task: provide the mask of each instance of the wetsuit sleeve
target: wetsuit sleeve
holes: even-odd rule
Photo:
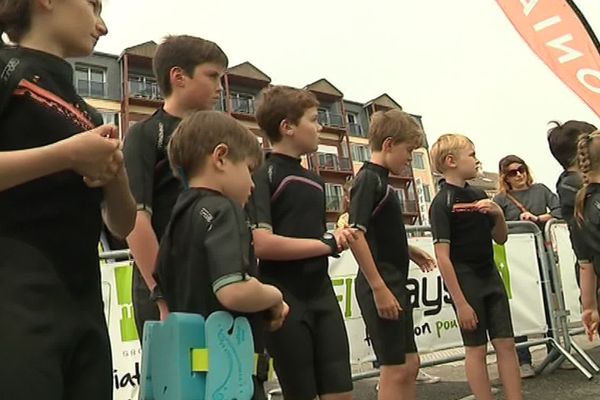
[[[156,133],[144,128],[148,125],[144,123],[138,123],[131,128],[125,138],[123,150],[125,167],[128,175],[130,188],[136,202],[138,211],[143,210],[152,214],[152,208],[154,177],[154,173],[157,157],[157,137]]]
[[[448,205],[444,202],[447,192],[439,192],[437,196],[434,199],[429,209],[432,235],[434,244],[439,243],[450,243],[450,236],[451,232],[450,225],[450,216],[451,214]]]
[[[382,184],[380,179],[376,174],[363,170],[356,178],[350,193],[349,224],[351,227],[359,229],[366,233],[371,218],[377,207],[378,200],[381,200]]]
[[[211,284],[215,293],[227,285],[249,279],[251,277],[247,274],[249,258],[249,235],[248,226],[242,209],[228,199],[221,199],[210,211],[212,219],[208,226],[204,243],[207,256],[207,262]]]
[[[252,229],[266,229],[272,232],[271,207],[271,200],[270,183],[268,175],[268,167],[264,167],[253,173],[253,179],[255,187],[249,200],[246,206],[246,210],[251,224]]]

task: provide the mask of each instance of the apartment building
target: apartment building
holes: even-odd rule
[[[378,110],[403,109],[391,96],[385,94],[364,103],[345,99],[343,93],[327,79],[322,78],[304,87],[314,93],[320,103],[319,120],[323,127],[318,151],[303,160],[305,166],[320,175],[325,180],[327,219],[331,227],[343,209],[343,184],[357,173],[362,163],[370,158],[367,136],[370,116]],[[127,128],[151,114],[162,104],[163,99],[152,71],[152,58],[157,46],[156,42],[150,41],[126,49],[119,56],[102,53],[95,53],[88,57],[71,60],[75,70],[75,84],[80,95],[101,111],[106,121],[120,125],[122,135],[126,135]],[[260,91],[271,84],[271,78],[249,61],[229,68],[223,79],[223,96],[216,109],[229,113],[254,132],[265,150],[269,150],[270,144],[259,128],[255,116],[255,101]],[[425,222],[429,203],[434,195],[435,186],[432,178],[427,146],[414,152],[412,167],[408,166],[398,175],[390,175],[390,183],[403,204],[403,216],[407,224],[417,224]],[[420,124],[422,117],[413,115]]]

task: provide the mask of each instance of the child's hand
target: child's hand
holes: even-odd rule
[[[117,169],[117,171],[114,175],[110,176],[110,175],[104,178],[96,179],[95,180],[84,175],[84,181],[88,187],[94,188],[104,186],[108,183],[120,177],[121,179],[125,178],[125,169],[123,168],[124,162],[124,157],[122,152],[120,149],[114,153],[111,163],[112,167]]]
[[[598,331],[600,320],[599,314],[597,309],[585,309],[582,314],[582,322],[589,340],[590,341],[594,340],[594,336],[598,335]]]
[[[110,180],[122,169],[123,157],[121,150],[122,143],[118,138],[118,132],[116,127],[111,125],[104,125],[97,128],[73,136],[60,142],[68,158],[71,169],[83,176],[90,182],[98,181],[101,182],[106,182]]]
[[[401,311],[403,311],[397,299],[389,289],[386,285],[381,288],[373,291],[374,300],[375,302],[379,317],[384,319],[395,320],[399,319]]]
[[[414,263],[418,265],[422,272],[429,272],[433,271],[436,267],[436,263],[432,256],[425,251],[421,249],[414,246],[409,246],[409,257]]]
[[[289,307],[287,303],[283,300],[279,303],[273,307],[269,310],[270,318],[268,326],[268,331],[275,331],[281,328],[289,312]]]
[[[502,209],[498,205],[498,204],[493,201],[489,199],[483,199],[476,202],[475,206],[480,213],[489,214],[493,216],[502,216],[503,218],[503,213]]]
[[[465,331],[472,331],[476,330],[478,323],[478,318],[475,312],[471,306],[467,302],[465,304],[457,308],[457,315],[459,320],[459,324],[461,328]]]
[[[339,228],[334,231],[334,236],[338,245],[338,251],[342,251],[348,249],[351,243],[355,241],[358,237],[355,229],[346,227],[347,228]]]

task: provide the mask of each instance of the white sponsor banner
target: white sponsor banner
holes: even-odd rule
[[[111,339],[113,360],[113,383],[115,400],[137,400],[135,395],[140,377],[141,347],[136,332],[131,295],[132,266],[129,262],[117,263],[105,263],[101,264],[103,294],[105,303],[105,311]],[[547,330],[544,315],[541,286],[533,236],[529,234],[510,235],[506,247],[506,267],[501,274],[509,289],[512,314],[516,335],[542,333]],[[407,288],[415,305],[414,313],[415,333],[419,351],[425,353],[460,346],[462,343],[454,312],[438,271],[423,273],[415,264],[411,263]],[[365,341],[365,329],[354,291],[354,284],[358,267],[351,252],[346,251],[337,259],[331,258],[329,270],[334,288],[345,320],[351,349],[351,362],[356,363],[373,359],[372,351]],[[430,237],[408,239],[410,243],[433,254],[433,245]]]
[[[505,246],[506,258],[502,257],[503,250],[496,248],[497,263],[503,263],[502,276],[508,291],[514,329],[516,335],[525,335],[546,332],[547,326],[544,315],[544,306],[534,238],[531,234],[511,234]],[[438,270],[425,274],[411,261],[407,286],[414,308],[413,314],[416,340],[419,351],[424,353],[461,346],[462,342],[454,311]],[[345,252],[339,259],[330,259],[330,274],[346,323],[351,350],[351,362],[356,363],[373,359],[372,351],[365,340],[365,328],[354,292],[354,280],[358,267],[354,258],[350,252]],[[431,237],[409,238],[409,243],[433,254],[433,245]]]
[[[575,270],[576,256],[573,251],[569,235],[568,226],[563,223],[552,225],[551,230],[552,241],[558,258],[558,264],[559,276],[562,286],[565,303],[565,308],[570,311],[569,323],[581,323],[581,306],[579,298],[580,293]]]
[[[110,334],[113,360],[113,387],[115,400],[137,400],[137,388],[140,382],[141,360],[141,346],[137,334],[134,318],[132,299],[132,266],[128,261],[119,263],[101,263],[101,274],[103,295],[105,307],[105,314]]]

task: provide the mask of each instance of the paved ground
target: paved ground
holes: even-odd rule
[[[564,370],[560,369],[548,374],[544,374],[531,379],[524,380],[524,399],[572,399],[577,400],[600,399],[600,374],[589,382],[578,370]],[[448,364],[426,368],[425,372],[442,378],[442,382],[436,384],[418,385],[417,399],[430,400],[458,400],[470,397],[470,391],[464,373],[464,367],[462,361]],[[376,379],[366,379],[355,383],[354,394],[354,400],[376,400],[377,396],[375,391]],[[584,347],[596,362],[600,365],[600,341],[591,344],[582,338],[577,338],[577,342]],[[534,362],[540,362],[545,356],[545,347],[538,347],[533,352]],[[494,365],[489,365],[491,378],[497,379],[496,369]],[[496,396],[497,400],[505,399],[500,391]],[[489,360],[490,364],[494,363],[494,357],[490,355]],[[273,400],[281,400],[281,396],[274,396]]]

